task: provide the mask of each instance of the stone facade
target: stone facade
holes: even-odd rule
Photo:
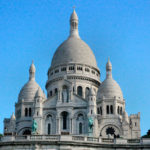
[[[76,136],[80,136],[84,138],[90,137],[99,139],[104,138],[114,139],[121,137],[122,141],[125,139],[140,139],[140,113],[128,116],[128,115],[125,109],[125,100],[119,86],[112,76],[112,65],[109,59],[106,65],[106,78],[102,83],[100,80],[100,72],[96,62],[95,56],[89,46],[83,41],[81,39],[78,32],[78,17],[74,9],[70,19],[70,35],[67,40],[62,43],[57,49],[53,57],[51,65],[48,71],[48,79],[46,83],[47,97],[35,80],[35,74],[36,70],[33,61],[29,69],[29,81],[24,85],[19,94],[18,101],[15,105],[15,112],[10,119],[4,119],[4,135],[3,140],[10,136],[15,135],[13,136],[33,135],[32,130],[33,119],[37,124],[37,129],[34,135],[41,136],[47,135],[52,136],[68,135],[68,137]],[[87,145],[84,149],[88,149]],[[24,148],[25,149],[33,149],[31,148]],[[90,149],[96,149],[95,147]],[[57,147],[54,143],[55,147]],[[24,146],[28,147],[28,145]]]

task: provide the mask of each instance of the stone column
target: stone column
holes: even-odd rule
[[[102,100],[102,113],[104,117],[106,114],[106,106],[104,100]]]
[[[114,99],[114,114],[117,115],[117,100],[115,96]]]
[[[70,88],[69,93],[69,101],[72,101],[72,90]]]
[[[56,120],[56,134],[60,134],[60,117],[57,117]]]
[[[70,134],[72,134],[72,118],[70,118],[70,128],[69,126],[70,130],[69,128]]]
[[[24,105],[23,102],[25,100],[22,100],[21,105],[21,117],[24,117],[25,111]]]
[[[82,91],[82,97],[85,98],[85,88],[83,88]]]

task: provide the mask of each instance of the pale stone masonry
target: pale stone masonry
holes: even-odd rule
[[[64,41],[57,49],[53,57],[50,68],[48,70],[48,79],[46,83],[47,97],[35,80],[35,74],[36,70],[33,61],[29,69],[29,81],[24,85],[19,94],[17,103],[15,105],[15,115],[13,114],[10,119],[4,119],[4,137],[1,138],[0,146],[7,146],[6,150],[12,147],[16,149],[61,149],[57,144],[63,145],[62,141],[66,142],[65,150],[72,149],[76,149],[76,143],[79,145],[80,149],[89,149],[89,147],[88,143],[92,142],[90,149],[106,148],[111,149],[110,145],[118,144],[115,148],[119,148],[120,144],[127,145],[131,145],[131,149],[135,149],[134,145],[138,145],[142,147],[145,141],[140,139],[141,134],[140,127],[140,113],[128,116],[125,107],[125,100],[119,84],[112,78],[112,65],[109,59],[106,65],[106,78],[102,83],[100,80],[100,71],[97,65],[96,59],[91,49],[80,37],[78,31],[78,17],[74,9],[70,19],[70,34],[67,40]],[[38,125],[36,133],[32,134],[32,125],[34,119]],[[89,119],[93,120],[92,129],[89,128]],[[16,147],[13,147],[12,140]],[[70,142],[74,145],[72,148]],[[38,140],[38,144],[34,142]],[[22,142],[25,141],[22,146]]]

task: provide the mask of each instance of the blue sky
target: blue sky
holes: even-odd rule
[[[20,89],[28,80],[28,69],[33,59],[36,67],[36,80],[46,93],[45,86],[47,78],[47,72],[51,62],[52,57],[56,49],[69,35],[69,18],[75,5],[79,20],[79,32],[80,36],[92,49],[96,57],[98,66],[101,72],[101,81],[105,80],[105,65],[109,56],[113,66],[113,77],[119,84],[123,92],[124,97],[126,101],[126,109],[129,115],[130,114],[141,112],[141,135],[145,134],[150,127],[150,47],[150,0],[88,0],[84,1],[78,0],[37,0],[0,0],[0,107],[0,132],[3,133],[3,119],[9,117],[15,109],[14,108]]]

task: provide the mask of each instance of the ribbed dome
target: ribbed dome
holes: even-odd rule
[[[111,78],[107,78],[109,79],[105,79],[100,86],[98,92],[98,98],[102,98],[104,96],[106,98],[114,98],[114,96],[119,97],[122,99],[123,99],[123,95],[120,87],[116,81]]]
[[[51,67],[54,67],[58,65],[70,63],[79,63],[89,65],[94,67],[97,68],[97,65],[95,57],[92,51],[88,45],[83,41],[79,38],[75,37],[70,37],[60,45],[57,49],[54,55],[52,60]]]
[[[106,65],[106,71],[107,75],[106,73],[106,78],[102,83],[99,88],[98,93],[98,97],[99,99],[103,97],[108,98],[112,98],[116,97],[122,99],[123,99],[123,95],[120,87],[116,81],[112,78],[112,66],[110,61],[109,59]]]
[[[29,101],[33,101],[38,89],[41,87],[33,80],[31,80],[25,84],[21,90],[19,94],[18,100],[19,99],[20,100]]]
[[[36,83],[35,78],[35,70],[36,70],[34,65],[32,61],[32,63],[29,69],[29,81],[24,85],[19,94],[18,99],[20,102],[21,100],[28,101],[33,101],[38,89],[41,87]]]

